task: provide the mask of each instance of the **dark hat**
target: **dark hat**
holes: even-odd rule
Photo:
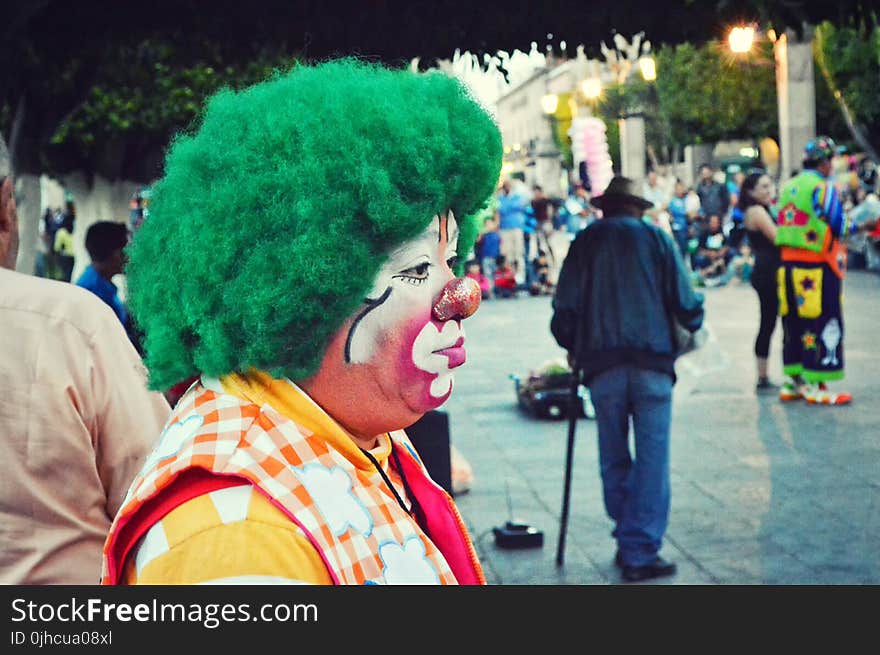
[[[605,205],[610,202],[615,202],[619,203],[624,202],[632,203],[638,206],[642,209],[653,207],[653,203],[635,194],[633,190],[634,183],[631,179],[621,176],[615,176],[602,194],[591,199],[591,204],[600,209],[604,209]]]

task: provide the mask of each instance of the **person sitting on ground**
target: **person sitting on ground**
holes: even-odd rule
[[[751,280],[751,276],[755,263],[755,257],[747,238],[741,242],[738,254],[733,259],[731,264],[734,276],[742,282],[748,284]]]
[[[732,255],[722,228],[720,216],[712,213],[709,217],[706,230],[702,233],[694,262],[694,267],[699,277],[699,281],[708,286],[716,286],[724,284],[731,278],[728,268]]]
[[[539,251],[537,256],[533,261],[534,279],[529,289],[530,295],[544,295],[553,293],[553,285],[550,279],[550,268],[545,251]]]
[[[496,267],[494,281],[494,295],[503,298],[510,298],[515,296],[518,286],[515,277],[515,272],[508,262],[504,255],[499,255],[496,261]]]
[[[494,283],[495,291],[495,295],[500,298],[513,298],[516,294],[518,285],[516,281],[516,273],[507,261],[507,257],[498,254],[498,258],[495,262],[495,278]]]
[[[475,260],[470,260],[466,265],[466,277],[470,278],[478,283],[481,293],[482,299],[485,300],[491,298],[492,292],[492,285],[490,280],[480,269],[480,264]]]

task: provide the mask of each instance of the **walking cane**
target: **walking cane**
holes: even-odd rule
[[[568,434],[563,496],[556,562],[557,566],[562,566],[564,562],[564,552],[569,510],[570,489],[573,463],[573,455],[575,431],[580,409],[578,392],[581,378],[580,356],[582,351],[581,345],[584,338],[582,321],[578,318],[575,331],[574,349],[569,352],[569,360],[572,371],[570,394]],[[584,307],[584,300],[587,296],[587,267],[583,267],[580,278],[579,295],[581,302],[579,306]]]
[[[562,566],[564,562],[564,552],[569,510],[569,504],[573,459],[574,438],[576,426],[579,415],[579,407],[578,403],[579,397],[578,391],[580,384],[580,370],[576,363],[572,368],[572,378],[570,394],[568,435],[563,497],[556,562],[557,566]]]

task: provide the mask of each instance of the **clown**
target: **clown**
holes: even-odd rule
[[[852,401],[851,393],[829,391],[826,383],[843,378],[843,341],[842,284],[844,278],[842,240],[850,231],[840,199],[829,177],[837,147],[831,138],[819,136],[809,141],[805,149],[804,170],[786,183],[780,191],[776,244],[780,249],[782,264],[778,271],[779,309],[784,332],[783,349],[784,371],[789,378],[781,388],[780,399],[784,401],[803,399],[812,404],[831,405],[845,405]]]
[[[481,291],[471,279],[456,277],[458,256],[470,252],[477,230],[475,216],[488,199],[500,174],[501,140],[496,125],[458,81],[443,74],[397,71],[349,59],[299,67],[240,92],[222,91],[210,100],[197,132],[176,138],[166,159],[165,177],[154,188],[150,216],[133,240],[127,272],[132,313],[142,328],[151,387],[162,390],[195,375],[197,380],[179,400],[157,446],[132,485],[104,547],[104,584],[279,583],[352,584],[482,584],[485,580],[469,536],[451,498],[429,476],[403,430],[451,396],[455,369],[466,361],[464,320],[478,308]]]

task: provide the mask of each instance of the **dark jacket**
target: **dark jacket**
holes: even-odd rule
[[[694,292],[678,248],[664,231],[637,218],[621,217],[599,220],[580,233],[573,242],[562,267],[553,303],[551,330],[557,342],[574,356],[587,382],[598,373],[618,365],[629,364],[666,373],[675,381],[674,363],[677,349],[673,319],[692,332],[700,328],[703,320],[703,296]]]
[[[701,182],[696,186],[696,191],[701,203],[701,213],[707,217],[713,214],[717,215],[723,220],[729,208],[729,194],[726,185],[713,181],[710,182]]]

